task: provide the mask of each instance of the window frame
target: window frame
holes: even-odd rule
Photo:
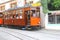
[[[11,8],[15,8],[17,6],[17,2],[14,2],[10,4],[11,6]],[[13,5],[15,6],[12,6]]]
[[[53,15],[55,14],[51,15],[48,15],[48,24],[56,24],[60,24],[60,23],[58,23],[58,18],[57,20],[58,16],[58,15]],[[54,19],[51,20],[54,20],[53,23],[49,21],[49,16],[54,16]],[[49,23],[49,22],[50,22],[51,23]],[[59,15],[59,16],[60,16],[60,15]]]
[[[1,6],[0,5],[0,9],[1,11],[5,10],[5,5]]]

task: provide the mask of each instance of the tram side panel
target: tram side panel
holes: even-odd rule
[[[15,17],[14,20],[14,25],[21,26],[21,27],[27,25],[25,24],[24,15],[24,9],[19,9],[15,10],[17,11],[14,17]]]
[[[8,20],[8,16],[7,12],[4,12],[4,25],[8,25],[9,21]]]
[[[13,20],[14,22],[14,15],[13,14],[17,11],[13,10],[8,12],[11,13],[7,15],[9,15],[9,20],[7,21],[9,21],[8,25],[14,25]]]
[[[41,21],[40,18],[35,17],[31,17],[30,23],[31,21],[30,25],[31,23],[31,26],[36,26],[40,25],[39,22]]]
[[[0,13],[0,25],[3,25],[3,13]]]
[[[12,12],[11,11],[7,11],[5,12],[4,13],[4,25],[13,25],[13,21]]]

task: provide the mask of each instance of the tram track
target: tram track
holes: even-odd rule
[[[39,40],[39,39],[29,36],[23,34],[18,32],[13,31],[7,28],[8,29],[4,28],[4,30],[0,29],[2,31],[9,34],[19,39],[24,40],[24,38],[21,38],[20,37],[16,35],[17,33],[18,35],[23,35],[23,37],[26,37],[26,40],[30,39],[29,40]],[[27,38],[29,38],[27,39]],[[13,32],[13,33],[12,33]],[[14,34],[15,33],[15,34]]]
[[[50,33],[49,33],[42,31],[37,32],[39,31],[35,32],[35,33],[39,34],[43,34],[44,35],[45,33],[46,37],[53,38],[60,39],[60,35],[58,34],[52,33],[54,34]],[[20,34],[20,32],[19,31],[15,31],[15,32]],[[14,32],[13,29],[12,32]],[[22,33],[22,35],[23,35],[23,34]],[[25,34],[25,36],[26,36],[26,35]],[[56,35],[56,36],[55,37],[55,35]],[[30,36],[29,35],[29,37],[30,37]],[[58,36],[58,37],[57,38],[57,36]],[[32,38],[33,38],[33,37],[32,36]],[[36,37],[36,39],[37,39],[37,38]]]
[[[16,39],[14,40],[18,39],[16,40],[22,40],[22,39],[15,36],[7,32],[0,30],[0,37],[4,38],[2,39],[1,40],[5,39],[6,40],[10,39],[8,40],[10,40],[11,37],[12,40]],[[7,36],[9,37],[6,37]],[[12,37],[13,37],[13,38],[12,39]]]
[[[37,37],[40,33],[40,37],[42,33],[44,35],[46,36],[44,37],[47,37],[55,39],[60,39],[60,35],[55,33],[51,34],[53,33],[47,32],[43,32],[46,30],[42,31],[30,31],[33,33],[37,33]],[[34,37],[31,36],[20,32],[20,30],[11,29],[5,28],[4,27],[5,31],[8,31],[6,32],[10,31],[10,34],[12,32],[20,34],[33,39],[36,40],[40,40],[38,38]],[[29,30],[28,33],[29,34],[30,34]],[[22,32],[24,32],[23,30]]]
[[[19,40],[24,40],[16,36],[5,31],[0,30],[1,31],[5,33],[15,37],[16,38],[21,39]]]
[[[34,32],[38,34],[43,34],[44,35],[45,33],[45,37],[53,38],[60,39],[60,38],[60,35],[57,34],[47,33],[42,31],[40,32]],[[59,36],[59,37],[57,37],[58,35]],[[19,31],[18,33],[20,33]],[[55,35],[56,35],[57,35],[56,37]]]
[[[44,30],[40,31],[36,31],[36,33],[40,34],[38,33],[43,34],[44,34],[48,37],[53,38],[55,38],[58,39],[56,38],[60,39],[60,34],[58,32],[57,34],[55,30],[55,32],[50,31],[52,32],[49,32],[45,30],[43,31]]]

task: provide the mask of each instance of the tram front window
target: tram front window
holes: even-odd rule
[[[40,12],[35,10],[31,10],[31,16],[34,17],[40,17]]]

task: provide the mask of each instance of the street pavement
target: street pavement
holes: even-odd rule
[[[8,28],[0,27],[0,39],[3,40],[60,40],[60,31],[54,30],[47,30],[43,29],[32,31],[24,30],[12,29]]]

